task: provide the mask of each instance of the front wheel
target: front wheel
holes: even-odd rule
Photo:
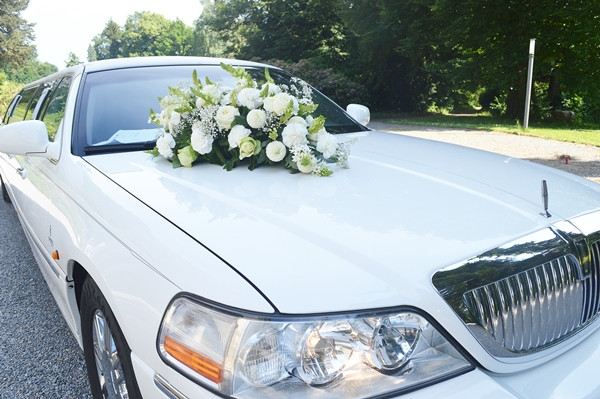
[[[80,314],[82,326],[82,334],[84,353],[88,377],[94,399],[112,399],[141,398],[134,374],[130,356],[131,351],[115,318],[113,313],[100,290],[92,279],[88,277],[83,284]]]

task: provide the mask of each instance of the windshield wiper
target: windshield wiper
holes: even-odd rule
[[[84,151],[86,155],[104,153],[125,152],[146,150],[150,150],[154,148],[156,144],[155,140],[151,141],[131,143],[120,143],[91,146],[84,147]]]

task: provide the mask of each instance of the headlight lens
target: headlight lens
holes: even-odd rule
[[[311,398],[346,398],[372,396],[409,389],[471,370],[472,366],[423,316],[412,310],[403,310],[308,317],[271,317],[264,315],[252,315],[223,309],[183,296],[174,300],[165,316],[159,333],[158,344],[161,356],[166,362],[196,381],[222,394],[242,398],[294,397]]]

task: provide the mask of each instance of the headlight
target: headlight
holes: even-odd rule
[[[308,317],[274,316],[225,309],[185,296],[175,298],[165,315],[159,334],[158,345],[161,356],[167,363],[197,382],[221,394],[241,398],[295,397],[310,398],[345,398],[366,397],[412,389],[472,370],[472,366],[424,317],[413,310],[378,311]]]

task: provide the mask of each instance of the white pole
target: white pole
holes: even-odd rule
[[[528,129],[529,120],[529,116],[531,95],[533,72],[534,55],[535,49],[535,38],[531,39],[530,38],[529,54],[528,73],[527,80],[526,95],[524,117],[524,129]]]

